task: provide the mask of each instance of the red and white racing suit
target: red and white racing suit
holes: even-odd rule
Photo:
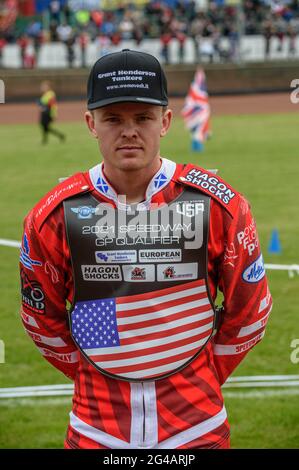
[[[24,327],[46,359],[75,383],[72,411],[65,444],[66,448],[174,449],[219,448],[229,446],[229,425],[221,391],[221,386],[253,346],[262,339],[272,303],[263,266],[255,223],[246,200],[239,194],[235,192],[234,204],[226,208],[220,192],[212,188],[216,176],[202,169],[212,182],[199,189],[211,196],[208,247],[208,279],[211,296],[215,301],[218,288],[224,295],[222,320],[217,332],[197,358],[182,370],[166,378],[156,381],[132,382],[115,379],[102,374],[91,365],[77,349],[70,335],[65,301],[72,302],[74,290],[69,247],[66,237],[63,200],[75,194],[88,191],[99,200],[116,204],[117,195],[107,180],[101,163],[86,173],[75,175],[55,188],[26,216],[20,262],[23,300],[21,314]],[[184,166],[162,158],[161,168],[148,185],[143,204],[170,202],[180,189],[180,177]],[[219,188],[227,187],[218,176]]]

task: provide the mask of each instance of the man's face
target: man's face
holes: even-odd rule
[[[103,157],[105,166],[110,172],[114,169],[126,171],[134,171],[143,169],[149,167],[153,167],[159,162],[160,152],[160,138],[166,135],[170,125],[172,114],[171,110],[167,109],[164,113],[162,107],[154,105],[137,103],[128,103],[124,102],[107,106],[94,110],[93,113],[86,112],[85,116],[87,124],[91,132],[99,140],[99,148]]]

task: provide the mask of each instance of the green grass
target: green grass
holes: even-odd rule
[[[260,239],[266,262],[289,263],[299,263],[298,241],[299,223],[297,198],[298,184],[298,127],[296,114],[278,114],[276,115],[226,116],[213,118],[213,137],[207,144],[204,154],[195,154],[190,151],[190,140],[181,120],[176,118],[168,137],[162,139],[162,155],[180,162],[193,162],[206,168],[218,168],[220,175],[250,200],[258,226]],[[38,126],[31,125],[2,126],[0,130],[1,146],[0,206],[1,222],[0,238],[20,240],[23,217],[45,192],[55,185],[59,177],[89,168],[98,162],[99,156],[95,140],[89,137],[84,123],[59,124],[67,135],[67,142],[62,144],[52,138],[46,147],[41,146]],[[0,365],[0,387],[64,383],[68,380],[42,359],[32,342],[23,331],[18,313],[19,303],[18,250],[0,246],[1,269],[0,274],[1,295],[0,300],[0,338],[5,342],[6,363]],[[298,397],[237,398],[227,395],[226,403],[232,428],[232,444],[233,448],[244,447],[299,447],[299,422]],[[298,366],[291,363],[290,359],[292,339],[299,338],[298,305],[299,277],[289,279],[287,273],[270,271],[268,276],[274,300],[274,306],[264,340],[251,352],[237,370],[235,375],[280,374],[299,374]],[[67,425],[71,402],[69,398],[59,399],[40,399],[34,400],[0,400],[0,448],[61,447]],[[282,256],[270,256],[266,251],[273,228],[278,228],[283,250]]]

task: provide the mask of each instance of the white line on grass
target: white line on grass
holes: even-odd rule
[[[267,390],[259,391],[238,392],[230,391],[224,391],[224,397],[227,398],[236,398],[240,399],[255,398],[269,398],[273,397],[294,396],[299,396],[299,390],[290,389],[285,389],[283,390],[273,390],[265,391]]]
[[[13,408],[17,406],[31,406],[36,407],[40,406],[44,408],[46,406],[69,405],[71,406],[72,402],[70,397],[53,397],[55,398],[43,399],[41,400],[29,398],[10,398],[0,401],[0,406],[7,408]]]
[[[224,389],[233,388],[249,388],[282,387],[299,387],[299,375],[270,375],[268,376],[262,375],[260,376],[242,376],[229,378],[223,386]],[[74,384],[55,384],[53,385],[31,386],[4,388],[0,389],[0,399],[28,397],[66,396],[69,396],[73,394]]]
[[[73,394],[73,390],[49,390],[47,391],[37,391],[33,392],[29,391],[25,392],[13,392],[1,393],[0,395],[0,399],[4,398],[8,398],[29,397],[34,397],[55,396],[72,396]]]
[[[229,384],[227,383],[222,386],[222,388],[251,388],[272,387],[298,387],[299,385],[299,381],[283,381],[279,382],[273,381],[275,382],[249,382],[231,383]]]
[[[11,247],[19,248],[21,247],[21,243],[19,241],[3,239],[0,239],[0,245]]]
[[[288,265],[276,264],[265,264],[265,268],[267,269],[278,270],[284,270],[297,271],[298,274],[299,272],[299,265],[297,264]]]
[[[43,407],[48,406],[71,405],[71,398],[65,397],[54,397],[52,398],[39,400],[30,398],[10,398],[0,401],[0,407],[10,408],[14,408],[17,406],[30,406],[37,407],[41,406]],[[224,391],[224,395],[225,399],[230,398],[243,399],[254,398],[258,398],[262,399],[289,396],[299,396],[299,390],[293,390],[283,389],[285,390],[261,391],[235,392],[236,391]]]
[[[299,380],[299,375],[259,375],[255,376],[240,376],[232,377],[228,378],[227,382],[226,383],[230,382],[257,381],[265,381],[269,380],[270,381],[291,380]]]
[[[17,391],[20,392],[34,391],[51,390],[61,390],[59,389],[68,390],[73,390],[74,386],[73,384],[56,384],[58,385],[53,385],[33,386],[16,387],[12,388],[0,388],[0,393],[13,392]]]

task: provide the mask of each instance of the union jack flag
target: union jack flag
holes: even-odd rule
[[[180,367],[195,355],[202,348],[209,338],[213,330],[214,312],[208,297],[205,281],[201,279],[169,288],[163,289],[153,292],[114,298],[99,299],[90,301],[77,302],[71,314],[72,333],[74,338],[82,350],[96,366],[112,374],[129,379],[147,379],[164,375]]]
[[[210,108],[206,84],[206,77],[203,69],[197,69],[194,79],[190,86],[188,94],[185,100],[185,104],[182,110],[182,115],[184,119],[187,129],[189,129],[192,135],[193,143],[193,150],[201,150],[203,142],[208,138],[211,132],[210,125]]]

